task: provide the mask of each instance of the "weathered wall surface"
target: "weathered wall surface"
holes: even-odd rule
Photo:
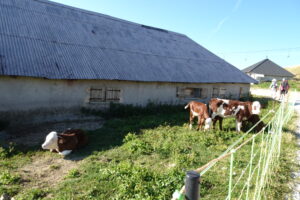
[[[237,99],[241,90],[244,95],[248,94],[250,85],[248,84],[195,84],[173,83],[153,83],[122,81],[83,80],[50,80],[37,78],[15,77],[0,77],[0,92],[1,96],[0,101],[0,112],[11,111],[28,111],[38,109],[53,109],[62,108],[67,109],[75,107],[102,108],[110,104],[108,102],[94,103],[89,103],[90,92],[90,88],[117,88],[121,90],[120,103],[138,105],[145,105],[149,102],[174,104],[187,102],[192,99],[180,98],[176,95],[179,88],[185,87],[196,88],[207,88],[208,93],[206,99],[194,99],[196,100],[207,101],[211,98],[214,87],[226,88],[226,95]]]

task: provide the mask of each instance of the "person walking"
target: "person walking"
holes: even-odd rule
[[[275,99],[276,99],[278,86],[276,81],[278,80],[274,79],[273,79],[269,87],[271,90],[272,98]]]
[[[280,86],[280,100],[283,100],[286,94],[287,94],[290,87],[287,80],[286,81],[284,77],[282,80],[282,82]]]

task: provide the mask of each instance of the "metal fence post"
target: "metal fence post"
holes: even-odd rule
[[[189,171],[186,173],[185,188],[186,192],[185,196],[186,200],[199,200],[200,198],[200,189],[199,191],[200,184],[199,186],[200,180],[200,174],[195,171]]]

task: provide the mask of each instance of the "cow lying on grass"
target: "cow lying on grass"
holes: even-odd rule
[[[201,129],[205,122],[204,130],[206,130],[210,128],[212,120],[211,119],[209,116],[208,110],[206,104],[194,101],[190,101],[185,107],[185,109],[190,108],[190,114],[189,125],[190,129],[192,129],[192,125],[194,117],[198,116],[198,125],[197,130]]]
[[[236,131],[239,132],[241,131],[242,123],[244,121],[248,121],[252,123],[253,125],[260,121],[259,115],[261,106],[259,102],[257,101],[252,102],[246,101],[248,102],[243,102],[235,100],[228,100],[224,99],[212,98],[209,103],[209,107],[211,112],[211,116],[213,121],[213,126],[215,129],[215,125],[218,120],[219,122],[219,126],[221,131],[222,129],[222,122],[223,118],[234,117],[236,118]],[[264,126],[264,124],[265,123],[261,122],[256,126],[255,131],[260,131]]]
[[[57,152],[61,155],[65,156],[69,154],[74,150],[79,148],[87,144],[87,137],[84,131],[79,129],[71,129],[69,130],[64,131],[66,132],[60,133],[60,134],[55,131],[50,132],[46,137],[46,139],[42,146],[43,149],[50,149],[51,152]]]

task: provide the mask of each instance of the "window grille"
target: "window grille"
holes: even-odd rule
[[[177,86],[176,91],[176,95],[177,97],[190,98],[207,98],[208,89],[206,88],[178,88]]]
[[[120,89],[116,89],[108,88],[110,89],[96,88],[91,88],[90,91],[90,96],[89,101],[90,103],[107,102],[119,102],[120,100],[120,95],[121,91]]]
[[[122,92],[118,89],[107,89],[106,92],[106,101],[119,101],[120,99],[120,92]]]
[[[105,95],[103,89],[99,89],[91,88],[90,91],[90,102],[104,102],[105,100]]]

